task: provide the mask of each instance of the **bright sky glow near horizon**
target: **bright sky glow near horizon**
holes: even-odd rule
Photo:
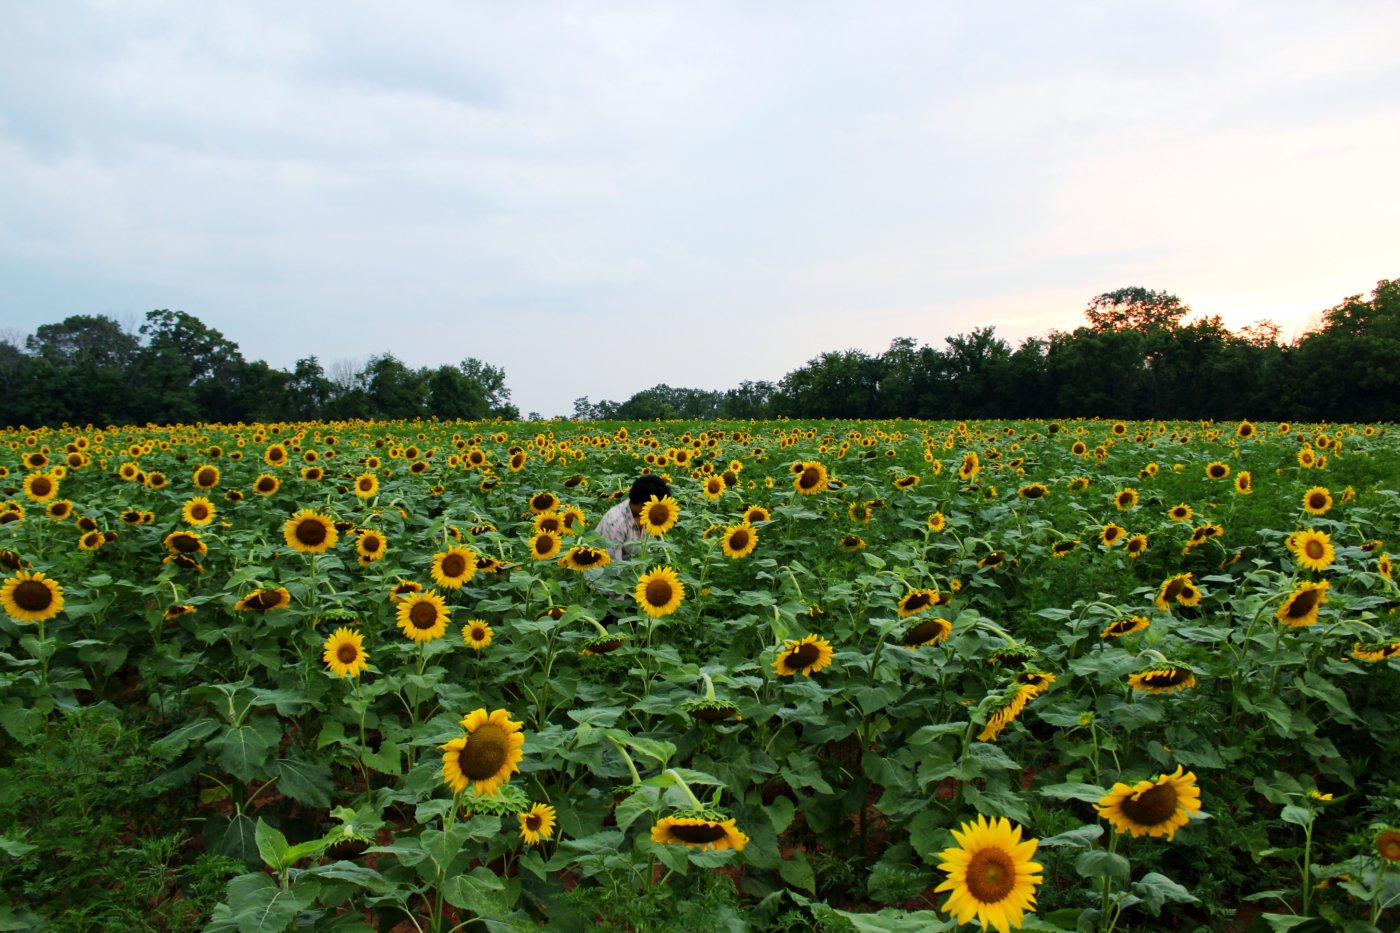
[[[314,354],[326,366],[389,351],[413,367],[478,358],[503,368],[520,411],[568,415],[576,396],[620,400],[656,383],[712,389],[779,377],[825,350],[883,351],[898,336],[929,344],[990,324],[1010,342],[1078,326],[1091,297],[1126,285],[1162,289],[1235,328],[1270,317],[1288,338],[1316,325],[1321,311],[1400,272],[1400,3],[875,2],[300,3],[0,2],[0,334],[22,336],[74,314],[105,314],[135,324],[152,308],[184,309],[274,367]]]

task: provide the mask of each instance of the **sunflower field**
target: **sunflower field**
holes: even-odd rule
[[[1061,420],[1057,422],[349,422],[5,431],[0,445],[0,930],[715,930],[828,931],[1397,930],[1400,921],[1400,603],[1388,546],[1400,553],[1400,437],[1391,426]],[[643,503],[621,546],[613,529],[635,479],[648,473],[670,486]]]

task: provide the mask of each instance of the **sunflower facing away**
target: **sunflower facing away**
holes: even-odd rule
[[[483,619],[474,619],[467,622],[461,630],[464,643],[475,651],[479,651],[487,647],[492,643],[494,631]]]
[[[665,844],[675,844],[715,851],[730,849],[741,852],[750,838],[737,829],[734,817],[723,820],[708,818],[714,814],[678,814],[662,818],[653,826],[651,837],[654,842]]]
[[[669,567],[656,567],[647,572],[639,579],[634,592],[635,599],[646,614],[656,619],[674,613],[685,597],[684,587],[676,571]]]
[[[801,639],[784,641],[784,647],[772,665],[774,671],[780,676],[791,676],[800,673],[804,676],[808,676],[823,669],[831,663],[834,653],[830,643],[823,637],[813,634],[809,634]]]
[[[1168,662],[1131,675],[1128,679],[1129,686],[1150,695],[1159,695],[1182,691],[1196,686],[1197,680],[1190,668]]]
[[[1144,630],[1149,626],[1150,622],[1145,616],[1134,616],[1113,621],[1101,633],[1100,638],[1112,637],[1119,638],[1138,633]]]
[[[518,814],[521,830],[521,837],[526,844],[537,845],[543,839],[547,839],[553,836],[556,819],[556,809],[547,804],[538,803],[533,805],[529,811]]]
[[[400,601],[397,610],[397,625],[410,640],[417,642],[430,642],[444,635],[451,611],[446,607],[444,599],[433,590],[410,594]]]
[[[261,590],[254,590],[238,601],[234,607],[235,611],[247,611],[266,612],[287,608],[290,604],[290,592],[281,586],[273,589]]]
[[[642,506],[638,519],[640,526],[647,532],[655,536],[662,536],[674,527],[679,517],[679,505],[670,495],[659,498],[654,495]]]
[[[521,732],[522,723],[511,720],[508,710],[498,709],[488,714],[484,708],[478,708],[459,722],[468,734],[442,745],[444,780],[455,793],[462,793],[471,781],[478,796],[496,796],[501,788],[519,768],[523,755],[524,736]]]
[[[949,875],[934,891],[950,893],[942,909],[953,915],[959,924],[977,919],[985,930],[989,924],[1002,933],[1022,926],[1026,912],[1034,912],[1036,886],[1042,882],[1042,866],[1032,860],[1039,842],[1033,838],[1022,841],[1022,828],[1002,817],[990,822],[980,813],[975,823],[964,823],[960,830],[951,831],[959,846],[941,851],[938,868]]]
[[[1317,583],[1300,582],[1281,607],[1275,614],[1275,618],[1285,625],[1292,627],[1305,627],[1315,624],[1318,620],[1320,606],[1327,601],[1326,594],[1330,586],[1328,580]]]
[[[308,509],[302,509],[295,513],[284,525],[284,537],[287,545],[302,553],[315,554],[324,553],[336,544],[339,534],[330,518]]]
[[[446,589],[457,589],[474,577],[477,571],[477,555],[469,548],[455,546],[434,555],[431,567],[431,576],[436,583]]]
[[[57,616],[63,609],[64,603],[62,586],[55,580],[46,577],[42,572],[19,570],[15,577],[6,578],[0,588],[0,603],[11,618],[21,622],[44,622]]]
[[[1180,764],[1173,773],[1160,775],[1154,780],[1142,780],[1131,786],[1118,782],[1098,802],[1096,810],[1118,833],[1131,833],[1134,838],[1145,835],[1153,837],[1164,836],[1168,840],[1172,839],[1177,829],[1187,824],[1191,815],[1201,810],[1200,793],[1194,773],[1183,771]]]
[[[363,648],[363,634],[342,626],[336,630],[325,642],[323,648],[323,661],[334,675],[344,677],[356,677],[366,668],[369,655]]]
[[[917,648],[937,645],[947,639],[952,632],[953,626],[949,620],[937,617],[927,617],[911,625],[901,636],[901,645],[907,649],[912,650]]]

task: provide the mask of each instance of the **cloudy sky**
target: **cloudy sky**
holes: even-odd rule
[[[1237,327],[1269,316],[1290,336],[1314,325],[1323,309],[1400,273],[1400,3],[1383,2],[879,2],[315,3],[0,2],[0,332],[14,337],[73,314],[104,314],[135,324],[152,308],[184,309],[276,367],[314,353],[326,366],[389,351],[414,367],[476,357],[502,367],[521,411],[567,414],[577,396],[620,399],[655,383],[725,389],[746,378],[775,380],[825,349],[881,350],[902,335],[930,344],[989,323],[1010,341],[1076,326],[1093,295],[1131,284],[1166,290]]]

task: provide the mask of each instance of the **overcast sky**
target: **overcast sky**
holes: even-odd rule
[[[576,396],[621,400],[655,383],[725,389],[746,378],[774,380],[826,349],[884,350],[896,336],[931,344],[989,323],[1011,342],[1078,325],[1089,298],[1122,286],[1164,289],[1236,328],[1269,316],[1290,336],[1314,325],[1323,309],[1400,273],[1400,3],[853,2],[383,3],[0,2],[0,333],[22,334],[73,314],[105,314],[137,324],[151,308],[184,309],[239,344],[244,354],[284,368],[313,353],[326,365],[389,351],[414,367],[476,357],[502,367],[520,410],[567,415]]]

